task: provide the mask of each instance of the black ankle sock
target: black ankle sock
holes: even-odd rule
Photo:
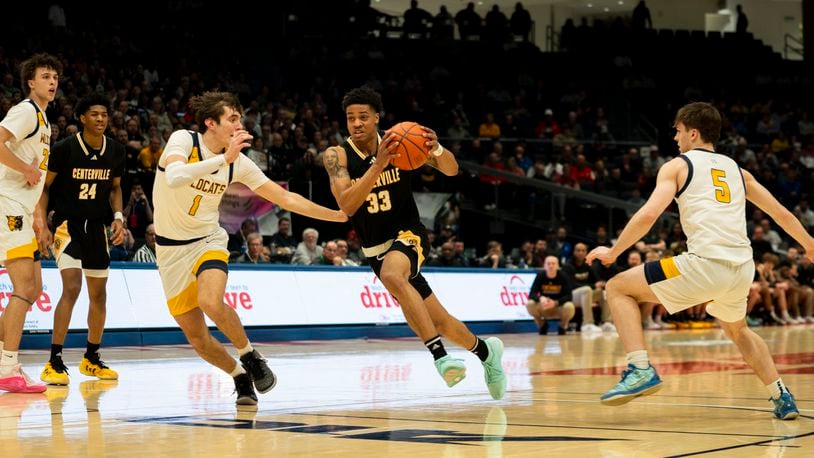
[[[61,360],[62,356],[63,345],[52,344],[51,346],[51,350],[50,361],[54,361],[59,358]]]
[[[441,340],[440,334],[423,343],[430,350],[435,360],[437,360],[448,355]]]
[[[95,343],[87,342],[87,348],[84,357],[92,361],[95,361],[99,359],[99,355],[98,352],[100,348],[100,343]]]
[[[468,350],[475,354],[482,362],[486,360],[489,355],[489,351],[487,346],[484,340],[479,338],[475,338],[477,339],[475,345]]]

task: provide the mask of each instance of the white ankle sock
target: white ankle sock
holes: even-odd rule
[[[252,352],[253,350],[251,343],[248,343],[246,347],[239,349],[238,350],[239,356],[243,356],[244,355]]]
[[[242,365],[236,361],[236,365],[232,372],[229,373],[230,376],[234,378],[235,377],[242,374],[245,374],[246,372]]]
[[[0,354],[3,351],[4,347],[4,343],[1,339],[0,341]]]
[[[779,399],[782,392],[788,392],[788,390],[780,377],[777,380],[765,386],[773,399]]]
[[[18,363],[18,351],[9,351],[3,350],[0,356],[0,376],[7,376],[11,373],[14,368]]]
[[[627,363],[632,364],[636,367],[640,369],[647,369],[650,365],[648,355],[646,350],[640,350],[638,351],[634,351],[627,354]]]

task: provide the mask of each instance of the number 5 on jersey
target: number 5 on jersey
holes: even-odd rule
[[[711,171],[712,182],[715,189],[715,197],[718,202],[725,203],[730,203],[731,199],[730,190],[726,180],[726,171],[712,168]]]

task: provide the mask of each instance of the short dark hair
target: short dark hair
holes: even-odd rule
[[[111,102],[105,94],[98,92],[94,92],[80,99],[75,108],[75,114],[78,116],[85,114],[92,106],[103,106],[110,114],[111,108]]]
[[[28,94],[31,90],[28,86],[28,81],[34,79],[38,68],[44,68],[54,70],[57,74],[61,74],[63,70],[62,64],[55,56],[45,53],[40,53],[34,55],[21,63],[20,68],[21,84],[24,94]]]
[[[219,122],[220,118],[224,113],[226,107],[230,107],[242,115],[244,110],[237,96],[231,93],[210,91],[191,98],[189,104],[192,109],[195,113],[195,120],[199,127],[200,133],[205,133],[207,129],[204,121],[211,118]]]
[[[709,143],[717,143],[718,139],[719,141],[722,121],[720,113],[713,105],[703,102],[694,102],[686,105],[679,109],[675,118],[675,124],[681,122],[686,128],[698,130],[702,140]]]
[[[367,86],[364,86],[350,90],[345,95],[342,102],[343,106],[343,110],[347,110],[348,106],[358,104],[371,106],[376,113],[381,113],[383,110],[383,106],[381,96],[378,92]]]

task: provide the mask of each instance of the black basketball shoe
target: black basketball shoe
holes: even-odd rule
[[[257,405],[258,401],[257,395],[255,393],[251,378],[249,375],[244,373],[234,377],[235,387],[235,392],[237,395],[236,405],[249,405],[251,406]]]
[[[266,363],[266,360],[255,350],[240,357],[241,363],[250,376],[254,383],[255,388],[261,393],[265,393],[271,390],[275,386],[277,381],[276,377]]]

